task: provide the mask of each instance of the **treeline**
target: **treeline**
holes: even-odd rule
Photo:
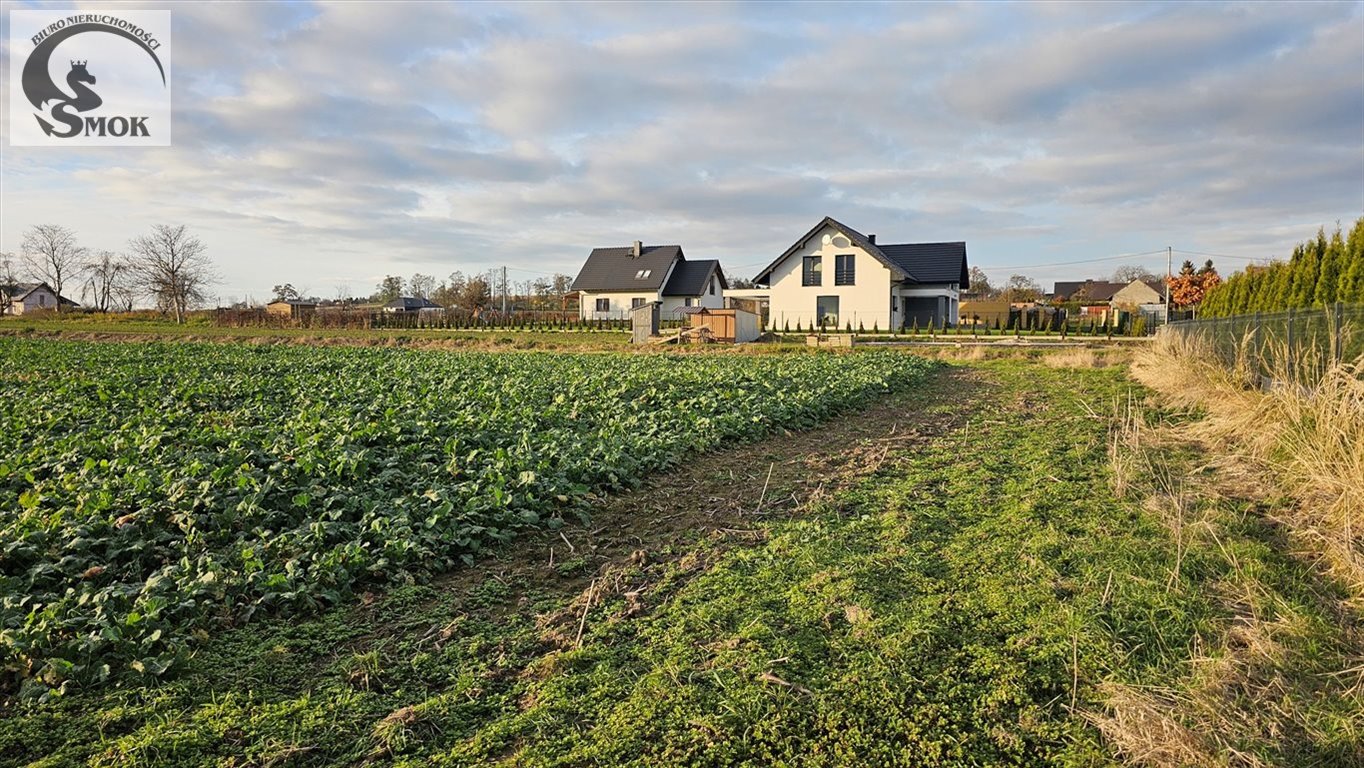
[[[1344,236],[1339,227],[1329,237],[1322,228],[1315,238],[1298,245],[1287,262],[1276,261],[1266,266],[1251,266],[1233,275],[1209,293],[1202,302],[1199,314],[1203,317],[1229,316],[1253,313],[1326,306],[1337,302],[1364,303],[1364,217],[1355,222],[1348,236]]]

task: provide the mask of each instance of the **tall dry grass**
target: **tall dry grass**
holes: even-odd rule
[[[1197,563],[1221,556],[1232,569],[1207,587],[1227,616],[1200,634],[1189,650],[1188,673],[1160,688],[1108,680],[1100,686],[1104,708],[1085,714],[1127,764],[1159,768],[1195,766],[1259,768],[1291,755],[1327,755],[1321,765],[1364,764],[1364,747],[1348,749],[1333,745],[1364,741],[1364,667],[1357,621],[1347,617],[1364,606],[1358,523],[1364,485],[1364,385],[1358,364],[1330,367],[1318,358],[1295,367],[1300,371],[1316,370],[1297,379],[1284,370],[1273,372],[1278,385],[1262,391],[1258,371],[1244,362],[1225,368],[1200,344],[1179,338],[1163,337],[1133,360],[1134,376],[1161,394],[1164,403],[1200,410],[1204,419],[1148,422],[1146,405],[1133,398],[1115,404],[1108,448],[1113,488],[1119,497],[1138,502],[1167,527],[1174,550],[1164,589],[1178,589],[1187,554]],[[1302,572],[1297,565],[1279,571],[1237,541],[1243,513],[1215,501],[1221,498],[1292,499],[1294,503],[1266,505],[1278,526],[1287,531],[1294,552],[1321,562],[1354,597],[1345,601],[1333,585],[1292,593],[1288,574]],[[1189,460],[1189,448],[1202,449],[1196,462]]]
[[[1132,375],[1174,404],[1202,409],[1208,416],[1188,427],[1195,436],[1210,444],[1224,447],[1259,469],[1261,478],[1297,501],[1296,510],[1282,522],[1323,560],[1334,576],[1348,586],[1356,609],[1364,608],[1364,538],[1360,519],[1364,512],[1364,358],[1337,365],[1309,352],[1302,353],[1292,366],[1279,365],[1268,378],[1273,383],[1266,387],[1243,353],[1235,366],[1224,367],[1198,339],[1163,333],[1150,346],[1134,355]]]

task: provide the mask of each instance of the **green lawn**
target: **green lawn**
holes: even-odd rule
[[[1120,764],[1119,744],[1098,729],[1115,705],[1114,686],[1186,697],[1201,689],[1193,659],[1244,652],[1227,640],[1246,610],[1265,621],[1292,621],[1276,671],[1289,680],[1273,702],[1294,716],[1271,737],[1265,728],[1190,737],[1222,742],[1271,765],[1351,765],[1360,755],[1360,696],[1320,671],[1346,667],[1353,629],[1333,611],[1339,592],[1288,552],[1261,518],[1275,503],[1211,497],[1197,502],[1206,536],[1177,535],[1159,511],[1113,492],[1107,446],[1117,404],[1142,395],[1119,368],[1055,369],[1031,362],[993,361],[947,371],[924,387],[889,397],[873,414],[698,461],[693,472],[661,477],[611,502],[590,526],[532,540],[442,580],[398,588],[304,621],[263,621],[212,637],[179,677],[157,687],[73,693],[49,706],[10,708],[0,723],[0,762],[41,765],[728,765],[1097,766]],[[1160,470],[1181,476],[1204,467],[1192,451],[1173,451]],[[1175,422],[1197,417],[1151,409],[1144,418]]]

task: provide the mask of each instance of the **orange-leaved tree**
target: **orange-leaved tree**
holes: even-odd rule
[[[1191,261],[1185,260],[1178,275],[1167,278],[1170,291],[1170,301],[1175,307],[1185,308],[1198,306],[1208,292],[1221,283],[1221,279],[1211,260],[1207,260],[1203,266],[1196,269]]]

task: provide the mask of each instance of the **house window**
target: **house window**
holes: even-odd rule
[[[710,282],[710,286],[709,291],[710,295],[715,295],[717,288],[717,278],[712,277]]]
[[[644,305],[646,300],[643,298],[637,297],[632,299],[631,305],[632,309],[638,308]]]
[[[595,308],[597,312],[608,312],[610,309],[610,302],[609,298],[599,298],[595,300]]]
[[[855,256],[851,254],[835,256],[835,285],[855,285]]]
[[[802,286],[818,286],[822,285],[822,258],[819,256],[809,256],[804,258]]]
[[[45,295],[40,293],[38,296],[40,306],[46,306]]]
[[[647,279],[651,274],[652,269],[642,269],[638,270],[635,276],[636,279]]]
[[[835,326],[838,324],[839,306],[839,296],[819,296],[817,299],[817,323],[822,326],[825,325],[831,325]]]
[[[696,298],[689,297],[684,299],[684,306],[688,307],[692,307],[696,306]]]

